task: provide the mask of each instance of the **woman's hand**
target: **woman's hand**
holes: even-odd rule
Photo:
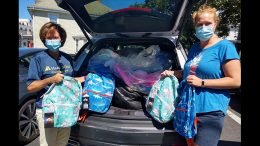
[[[161,77],[171,76],[175,76],[177,78],[181,79],[182,78],[183,70],[176,70],[172,71],[170,70],[165,70],[165,71],[161,73]]]
[[[50,84],[55,83],[57,84],[58,83],[62,81],[64,77],[64,75],[60,73],[58,73],[52,76],[53,77],[46,78],[42,80],[37,80],[33,81],[30,85],[27,86],[27,89],[29,93],[37,92],[39,91]]]
[[[50,77],[50,83],[54,83],[58,84],[59,83],[63,80],[64,76],[63,74],[59,73],[55,74],[54,76]]]
[[[217,79],[204,79],[204,83],[203,87],[215,89],[230,89],[239,88],[241,84],[241,72],[240,61],[238,60],[229,60],[231,61],[227,61],[223,66],[223,71],[225,76],[221,78]],[[189,84],[196,87],[201,87],[202,85],[202,79],[201,79],[194,75],[189,75],[186,79],[188,84]]]
[[[165,71],[161,73],[162,78],[163,77],[172,76],[174,75],[174,71],[166,70]]]
[[[201,87],[202,83],[202,79],[201,79],[194,75],[188,75],[186,79],[188,84],[196,87]]]

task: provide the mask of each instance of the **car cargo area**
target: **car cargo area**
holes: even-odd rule
[[[153,82],[160,78],[160,73],[167,69],[179,69],[180,67],[175,50],[175,46],[169,39],[159,38],[140,38],[136,39],[132,38],[110,38],[100,40],[90,47],[89,48],[80,69],[79,68],[80,75],[85,75],[89,73],[113,74],[115,77],[115,89],[110,108],[106,113],[102,114],[93,112],[89,112],[85,122],[81,122],[72,128],[71,137],[75,139],[81,143],[81,145],[162,145],[181,145],[185,144],[185,140],[174,131],[172,125],[172,121],[162,124],[152,119],[145,109],[145,101]],[[118,66],[122,67],[121,72],[116,67]]]
[[[112,106],[117,107],[124,109],[128,109],[137,110],[143,109],[143,105],[148,94],[154,82],[160,79],[160,73],[167,69],[180,69],[180,67],[175,50],[175,46],[172,42],[167,39],[161,38],[141,38],[135,39],[121,38],[119,39],[113,38],[109,39],[103,39],[95,43],[96,45],[90,47],[81,67],[79,71],[81,75],[85,75],[89,73],[96,73],[105,75],[108,74],[112,74],[115,78],[115,87],[114,95],[112,101]]]

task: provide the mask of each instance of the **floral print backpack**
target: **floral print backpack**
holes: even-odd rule
[[[175,108],[174,103],[175,99],[177,96],[177,89],[179,84],[178,79],[174,76],[168,76],[170,77],[166,77],[155,82],[150,91],[148,97],[146,101],[146,109],[149,114],[157,121],[161,123],[166,123],[173,119],[173,116]]]
[[[72,77],[66,76],[65,75],[63,81],[57,84],[52,84],[51,86],[46,93],[42,96],[43,98],[42,104],[43,108],[42,108],[45,127],[46,128],[70,127],[71,127],[77,122],[82,101],[82,87],[79,81],[78,81]]]

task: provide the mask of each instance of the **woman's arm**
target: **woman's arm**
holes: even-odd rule
[[[176,70],[172,71],[168,70],[165,70],[165,71],[161,73],[162,78],[163,77],[168,76],[173,76],[173,75],[177,78],[182,78],[183,74],[182,76],[183,72],[183,70]]]
[[[27,87],[28,92],[31,93],[39,91],[48,85],[54,83],[58,83],[62,81],[64,76],[63,74],[58,73],[53,76],[42,80],[36,80],[34,81],[28,86]]]
[[[239,88],[241,85],[241,68],[240,61],[238,60],[229,60],[222,66],[224,73],[225,77],[218,79],[204,79],[204,87],[216,89],[230,89]],[[187,82],[191,85],[198,87],[202,87],[202,79],[199,78],[194,75],[189,75],[187,78]]]
[[[81,83],[85,82],[85,76],[80,76],[82,77],[75,77],[75,79],[79,81]]]

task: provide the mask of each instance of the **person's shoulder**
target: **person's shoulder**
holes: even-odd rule
[[[46,57],[44,56],[47,56],[46,50],[42,50],[44,51],[41,51],[35,54],[33,58],[36,59],[41,59]]]
[[[191,46],[190,50],[195,50],[199,48],[200,48],[200,42],[196,42]]]
[[[234,47],[234,42],[233,44],[230,40],[224,39],[221,40],[223,44],[228,45],[233,45]]]
[[[200,50],[200,42],[195,42],[190,49],[190,52],[195,52],[199,50]]]
[[[221,41],[218,46],[217,48],[219,48],[217,50],[224,53],[225,52],[231,52],[229,51],[234,52],[232,51],[236,50],[236,47],[233,42],[230,41],[226,39],[225,39],[221,40]]]
[[[192,46],[192,48],[199,48],[200,46],[200,42],[195,42]]]
[[[230,41],[225,39],[221,39],[219,42],[218,41],[216,45],[214,45],[214,48],[217,48],[214,50],[223,51],[224,51],[228,49],[235,49],[235,45]]]

